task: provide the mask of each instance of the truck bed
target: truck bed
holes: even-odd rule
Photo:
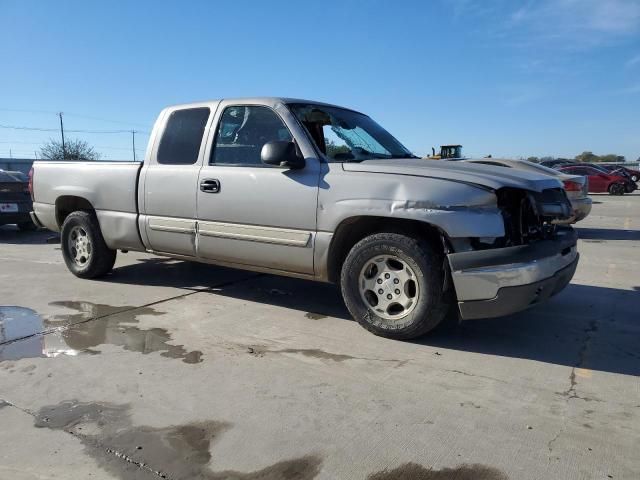
[[[36,161],[34,165],[33,183],[34,201],[34,212],[42,224],[49,229],[59,231],[62,223],[56,214],[56,203],[59,207],[66,202],[72,202],[75,197],[86,199],[95,210],[107,245],[113,248],[143,249],[138,232],[137,219],[138,214],[137,195],[137,182],[142,163],[138,162],[96,161],[89,162],[71,161]]]

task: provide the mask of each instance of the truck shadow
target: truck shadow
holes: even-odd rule
[[[352,320],[342,300],[338,286],[304,280],[257,273],[198,263],[183,261],[160,257],[138,258],[136,263],[117,267],[100,281],[137,285],[166,286],[196,291],[211,288],[215,290],[215,294],[228,296],[248,301],[303,311],[311,316],[340,318],[346,320]],[[229,284],[221,289],[216,288],[221,283]]]
[[[565,290],[546,303],[517,314],[500,318],[468,321],[457,324],[453,322],[414,342],[419,345],[523,359],[584,369],[629,375],[640,376],[640,344],[637,340],[640,334],[640,292],[635,289],[630,290],[570,284]]]
[[[548,302],[517,314],[501,318],[469,321],[459,323],[452,317],[430,334],[411,343],[417,348],[421,346],[437,347],[440,352],[446,349],[509,357],[612,373],[640,376],[640,302],[640,287],[628,290],[574,284],[570,284],[565,290]],[[353,321],[344,305],[337,286],[290,278],[242,272],[244,281],[232,281],[225,287],[213,290],[212,294],[270,306],[275,306],[301,312],[311,321],[327,317]],[[201,285],[215,287],[212,277],[220,279],[219,270],[238,273],[236,270],[159,258],[150,258],[138,263],[117,268],[106,280],[111,282],[195,288]],[[362,341],[366,342],[370,334],[362,330]]]
[[[591,228],[575,227],[578,237],[583,240],[640,240],[640,230],[628,230],[604,228]]]
[[[0,245],[5,244],[23,245],[36,244],[43,244],[48,243],[47,240],[56,234],[53,232],[47,230],[41,229],[33,231],[21,231],[14,225],[0,225]]]

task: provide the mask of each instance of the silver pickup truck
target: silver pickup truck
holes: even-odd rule
[[[117,250],[145,251],[177,258],[339,284],[346,304],[353,317],[374,334],[400,339],[414,338],[433,329],[451,308],[457,308],[463,320],[512,314],[562,291],[574,274],[578,260],[574,230],[553,224],[555,220],[568,218],[573,212],[560,182],[552,177],[523,171],[464,163],[426,161],[412,155],[401,143],[369,117],[353,110],[317,102],[282,98],[250,98],[200,102],[169,107],[162,111],[153,128],[143,164],[118,162],[36,162],[31,176],[35,223],[60,232],[63,257],[70,271],[80,278],[95,278],[109,273],[114,265]]]

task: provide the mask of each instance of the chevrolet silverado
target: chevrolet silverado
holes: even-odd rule
[[[556,224],[572,215],[571,206],[559,180],[538,173],[467,163],[424,162],[369,117],[356,111],[324,103],[284,98],[252,98],[208,101],[168,107],[161,112],[151,133],[144,162],[35,162],[30,178],[35,223],[61,233],[61,251],[68,269],[79,278],[96,278],[111,272],[118,251],[143,251],[176,258],[339,284],[348,311],[360,324],[375,334],[398,339],[410,339],[432,330],[453,307],[463,320],[508,315],[543,301],[563,289],[572,278],[579,258],[574,230]]]

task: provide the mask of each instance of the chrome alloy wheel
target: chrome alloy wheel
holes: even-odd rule
[[[403,318],[412,312],[417,305],[419,294],[418,279],[411,267],[405,262],[395,255],[382,255],[373,258],[366,262],[359,275],[359,290],[362,298],[366,305],[380,317],[393,320]]]
[[[69,237],[68,242],[69,251],[73,260],[78,266],[83,267],[89,262],[92,252],[92,246],[91,241],[85,229],[79,226],[72,227]]]

